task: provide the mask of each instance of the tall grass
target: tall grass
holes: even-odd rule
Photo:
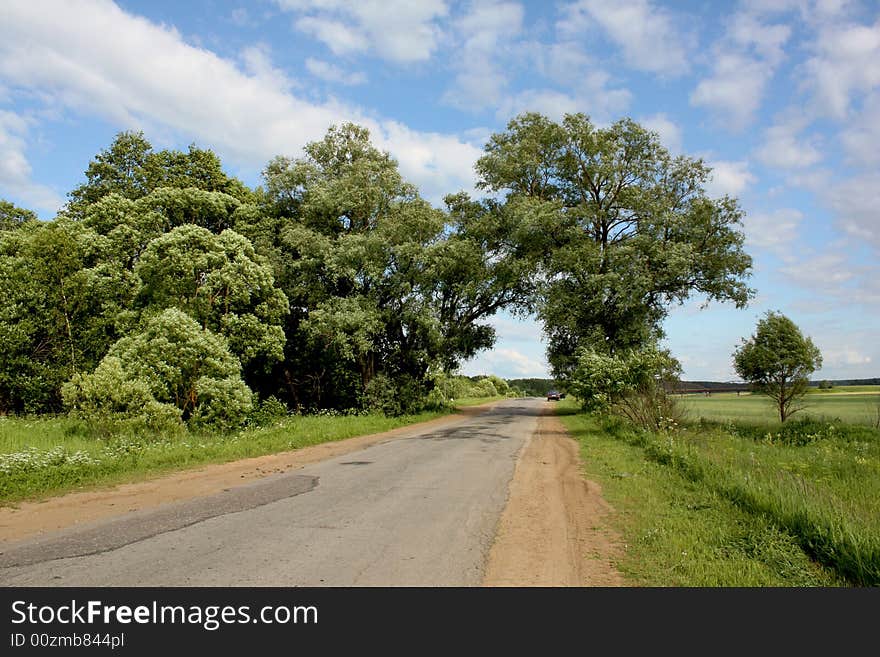
[[[811,421],[770,425],[741,423],[695,422],[674,433],[640,431],[617,420],[576,416],[566,419],[583,441],[584,428],[593,422],[593,433],[638,450],[643,460],[677,476],[682,481],[735,507],[738,511],[790,537],[802,552],[829,570],[843,582],[860,586],[880,586],[880,516],[876,502],[880,497],[880,431],[867,427]]]

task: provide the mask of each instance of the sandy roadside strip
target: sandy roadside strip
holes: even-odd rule
[[[66,494],[37,501],[20,502],[13,507],[0,507],[0,549],[5,541],[13,541],[79,524],[186,499],[211,495],[272,474],[298,469],[309,464],[353,452],[377,443],[389,441],[410,434],[413,430],[441,427],[485,411],[497,401],[477,406],[464,407],[457,413],[375,434],[365,435],[274,454],[217,464],[211,464],[188,470],[180,471],[143,481]]]
[[[483,581],[483,586],[548,587],[626,586],[623,578],[613,565],[613,561],[620,552],[621,540],[607,525],[606,516],[613,511],[602,497],[600,485],[583,477],[578,444],[569,435],[557,417],[545,411],[541,416],[535,433],[522,448],[510,487],[508,501],[499,523],[495,541],[489,553]]]

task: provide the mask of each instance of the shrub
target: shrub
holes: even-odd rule
[[[148,322],[142,330],[117,341],[92,374],[75,376],[63,389],[65,404],[72,414],[83,419],[92,427],[107,426],[108,431],[121,422],[134,428],[155,430],[185,421],[195,427],[228,430],[242,423],[252,408],[252,393],[241,379],[239,361],[230,353],[225,339],[200,326],[181,310],[168,309]]]
[[[675,428],[682,420],[682,411],[674,398],[665,392],[669,382],[675,379],[680,371],[680,365],[668,352],[652,346],[611,355],[587,348],[578,351],[578,360],[568,385],[572,393],[579,398],[584,409],[588,411],[620,415],[646,429],[655,430],[665,430]]]

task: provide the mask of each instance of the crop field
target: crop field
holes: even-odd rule
[[[803,398],[801,405],[805,408],[794,415],[792,419],[807,418],[872,426],[876,426],[880,409],[880,386],[843,386],[826,391],[812,390]],[[764,395],[748,393],[713,393],[709,396],[693,393],[680,397],[689,420],[697,420],[703,418],[708,420],[762,423],[778,423],[778,415],[772,401]]]

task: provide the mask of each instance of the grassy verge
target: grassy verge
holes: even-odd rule
[[[37,498],[83,488],[139,480],[154,475],[210,463],[217,463],[301,448],[306,446],[380,432],[442,416],[449,412],[436,411],[392,418],[380,415],[342,416],[290,416],[266,428],[250,429],[227,435],[185,433],[147,438],[117,437],[106,440],[93,439],[83,435],[75,423],[66,418],[0,418],[0,504],[8,505],[20,500]]]
[[[564,423],[581,444],[588,476],[602,483],[607,500],[618,510],[615,521],[628,546],[619,568],[634,584],[660,586],[875,586],[880,584],[880,518],[875,510],[880,489],[880,432],[866,427],[803,424],[800,430],[776,431],[747,424],[694,423],[675,434],[652,434],[575,412],[576,404],[566,401],[558,407]]]
[[[453,402],[455,407],[467,407],[481,405],[486,403],[508,399],[506,396],[498,395],[499,396],[465,398],[457,399]]]

